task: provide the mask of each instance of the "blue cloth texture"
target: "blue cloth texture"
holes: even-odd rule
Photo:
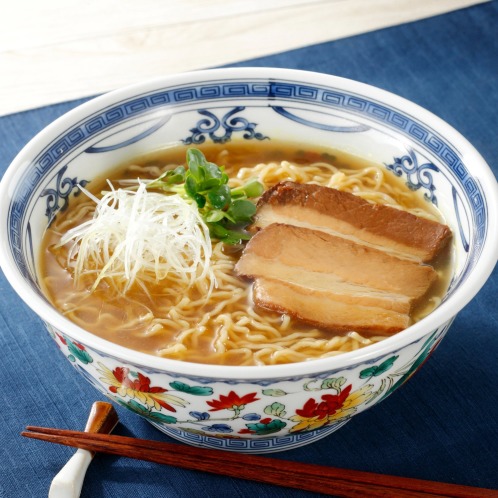
[[[496,269],[480,293],[458,316],[444,341],[416,376],[381,404],[357,416],[347,425],[326,438],[305,447],[273,455],[276,464],[282,459],[388,474],[498,489],[498,273]],[[298,68],[343,76],[371,84],[405,97],[435,113],[457,129],[477,148],[498,176],[498,36],[498,2],[494,1],[432,18],[231,65]],[[42,323],[14,292],[0,273],[0,498],[24,498],[46,496],[53,477],[74,452],[70,448],[22,438],[19,434],[27,425],[80,429],[84,427],[91,403],[105,399],[71,367],[57,350]],[[98,455],[86,475],[82,498],[139,496],[144,497],[241,497],[306,498],[316,494],[122,458]],[[0,118],[0,174],[4,172],[15,155],[29,139],[50,122],[83,101],[78,100]],[[116,429],[118,434],[158,440],[170,440],[136,415],[117,406],[122,424]],[[333,27],[334,19],[323,19]]]

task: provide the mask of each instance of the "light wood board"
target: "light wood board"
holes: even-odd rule
[[[0,17],[0,115],[100,93],[143,80],[174,73],[221,65],[349,36],[428,17],[480,3],[484,0],[210,0],[85,0],[19,0],[4,5]]]

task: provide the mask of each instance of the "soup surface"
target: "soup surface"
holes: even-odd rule
[[[135,284],[124,294],[118,291],[109,279],[104,278],[92,292],[95,274],[84,275],[75,283],[73,269],[68,261],[68,246],[57,246],[63,233],[91,217],[96,203],[85,195],[71,198],[70,209],[59,214],[46,233],[42,250],[40,266],[44,290],[49,299],[62,314],[83,328],[105,339],[132,349],[164,357],[201,363],[232,365],[264,365],[296,362],[330,356],[357,349],[382,340],[385,336],[363,336],[354,331],[342,333],[311,327],[289,316],[252,306],[251,283],[236,277],[234,269],[244,245],[227,245],[213,239],[211,265],[216,282],[208,299],[209,283],[204,279],[198,279],[191,287],[173,274],[158,282],[148,282],[147,289]],[[284,180],[322,185],[353,193],[369,201],[393,206],[432,220],[443,222],[440,213],[417,192],[411,191],[404,183],[385,168],[334,150],[263,141],[259,142],[237,142],[199,147],[209,160],[223,167],[230,178],[229,185],[234,187],[256,177],[267,189]],[[109,179],[116,189],[124,179],[156,179],[165,171],[185,163],[185,146],[155,152],[132,160],[118,167],[108,177],[92,181],[87,187],[98,198]],[[439,303],[449,281],[451,264],[450,249],[433,263],[439,279],[412,313],[412,320],[417,321],[432,311]]]

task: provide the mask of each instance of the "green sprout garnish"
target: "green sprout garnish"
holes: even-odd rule
[[[187,168],[180,166],[163,174],[148,184],[148,188],[156,189],[178,194],[188,200],[192,200],[196,203],[200,213],[209,228],[211,237],[232,245],[237,244],[244,240],[249,240],[251,236],[245,229],[250,223],[256,211],[256,205],[249,199],[259,197],[264,189],[263,185],[255,179],[249,181],[240,187],[232,188],[228,186],[229,176],[224,172],[224,168],[207,161],[203,153],[197,149],[189,148],[186,157]]]

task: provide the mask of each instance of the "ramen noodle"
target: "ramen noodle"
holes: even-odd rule
[[[62,235],[91,217],[97,204],[90,198],[80,195],[72,199],[68,210],[59,213],[45,234],[40,266],[45,293],[54,306],[67,318],[92,333],[117,344],[139,351],[167,358],[201,363],[256,366],[298,362],[327,357],[358,349],[385,339],[385,336],[363,336],[353,330],[339,333],[310,326],[286,315],[254,307],[251,296],[251,283],[236,277],[234,267],[242,253],[243,245],[228,245],[213,239],[210,258],[210,276],[194,279],[192,284],[172,272],[160,282],[150,281],[147,286],[132,284],[125,294],[108,278],[102,279],[95,287],[95,272],[84,274],[74,281],[74,269],[68,263],[68,247],[58,245]],[[289,180],[299,183],[310,183],[350,192],[370,202],[389,205],[431,220],[442,222],[441,214],[417,192],[410,190],[402,181],[385,168],[337,151],[264,141],[259,143],[239,142],[201,147],[209,160],[225,167],[231,188],[238,186],[252,178],[258,178],[266,190],[282,181]],[[85,187],[98,197],[109,180],[115,189],[130,179],[155,179],[165,171],[184,163],[185,148],[180,147],[151,153],[121,165],[106,178],[94,180]],[[438,275],[437,282],[412,314],[413,321],[419,320],[433,310],[440,302],[448,283],[451,264],[449,251],[433,263]]]

